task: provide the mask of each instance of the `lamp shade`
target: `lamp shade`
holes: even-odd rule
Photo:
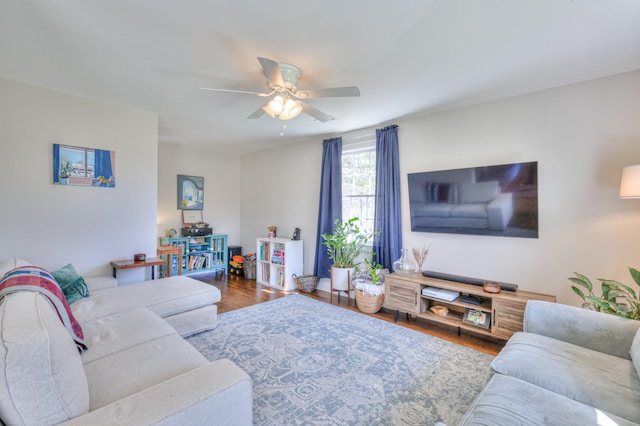
[[[640,163],[635,165],[631,165],[623,168],[619,194],[620,198],[640,198]]]

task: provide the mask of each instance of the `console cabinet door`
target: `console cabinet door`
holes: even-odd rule
[[[385,280],[385,297],[384,306],[389,309],[392,309],[407,313],[415,314],[419,314],[419,297],[420,285],[418,284],[395,279],[388,276]]]
[[[493,333],[505,338],[508,338],[516,332],[523,330],[523,319],[526,302],[515,301],[511,300],[502,300],[497,298],[493,298],[492,305],[494,313],[494,324]]]

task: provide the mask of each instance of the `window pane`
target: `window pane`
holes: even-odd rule
[[[373,230],[373,224],[375,203],[374,199],[375,193],[375,150],[353,153],[347,153],[342,156],[342,176],[343,209],[342,216],[343,220],[347,220],[353,217],[360,217],[360,225],[362,229]]]

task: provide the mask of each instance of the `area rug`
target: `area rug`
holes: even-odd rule
[[[251,376],[254,387],[254,424],[259,425],[432,425],[439,421],[452,425],[457,425],[485,383],[492,356],[385,321],[299,295],[290,295],[279,299],[219,315],[217,329],[188,337],[188,341],[211,361],[228,357]]]

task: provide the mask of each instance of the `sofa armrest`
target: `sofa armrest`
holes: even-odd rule
[[[609,314],[602,313],[572,306],[542,301],[529,300],[526,305],[524,317],[524,331],[545,336],[626,359],[630,359],[629,351],[634,337],[640,325],[640,321],[628,319]]]
[[[253,425],[253,394],[252,381],[246,373],[228,359],[222,359],[183,374],[61,424],[66,426],[127,424],[140,425]]]
[[[513,215],[513,198],[512,193],[502,193],[488,204],[487,209],[488,220],[490,229],[499,230],[505,230]]]
[[[90,293],[101,290],[109,288],[117,287],[118,283],[116,279],[110,276],[96,276],[92,277],[83,277]]]

